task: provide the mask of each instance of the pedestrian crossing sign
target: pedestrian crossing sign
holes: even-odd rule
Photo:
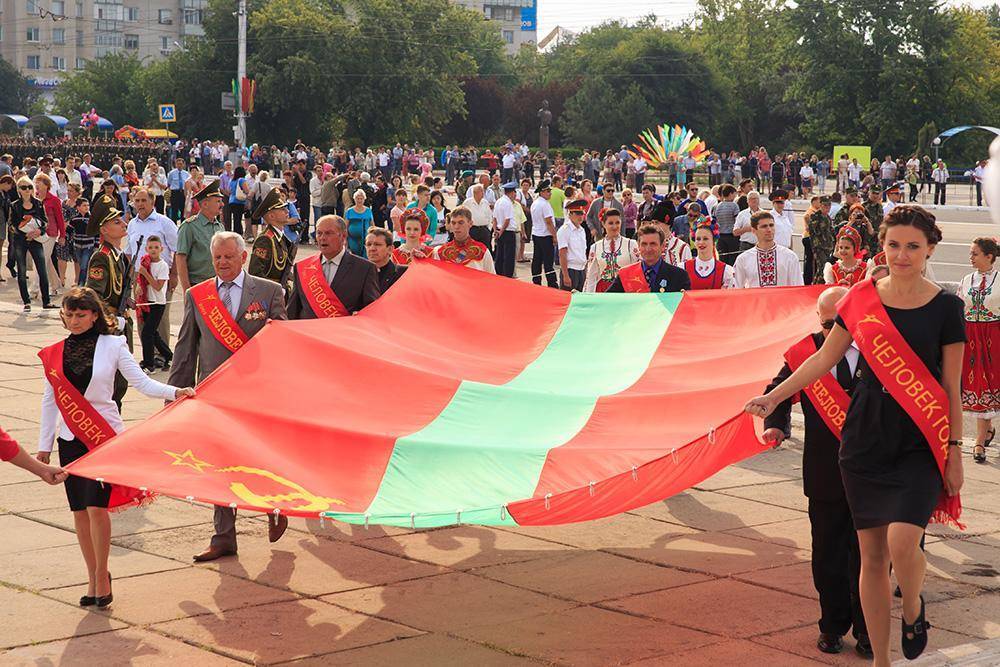
[[[176,120],[175,104],[160,104],[158,108],[159,110],[159,119],[161,123],[169,123],[177,121]]]

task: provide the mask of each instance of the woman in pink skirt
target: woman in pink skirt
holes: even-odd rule
[[[978,463],[986,463],[985,451],[996,435],[991,421],[1000,414],[1000,369],[995,365],[1000,359],[1000,284],[994,264],[1000,252],[1000,246],[994,238],[980,237],[973,241],[970,250],[970,262],[975,270],[962,279],[958,292],[965,305],[966,334],[968,339],[965,349],[962,380],[962,396],[963,410],[976,418],[977,434],[972,457]]]

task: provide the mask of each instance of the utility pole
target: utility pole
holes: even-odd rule
[[[236,112],[237,124],[235,135],[236,142],[241,149],[246,147],[246,116],[242,97],[243,89],[243,81],[246,76],[246,51],[247,29],[247,17],[246,0],[239,0],[237,15],[238,19],[238,59]]]

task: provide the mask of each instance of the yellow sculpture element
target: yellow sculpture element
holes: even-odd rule
[[[174,458],[174,460],[170,465],[190,467],[200,473],[204,472],[203,468],[211,468],[215,466],[199,459],[189,449],[180,454],[165,450],[162,452]]]
[[[269,471],[245,466],[235,466],[226,468],[217,469],[217,472],[239,472],[263,477],[289,488],[293,493],[266,496],[255,493],[244,484],[240,482],[230,482],[230,490],[244,502],[255,507],[275,508],[274,503],[289,503],[295,501],[301,501],[306,504],[282,508],[293,511],[312,512],[317,512],[331,509],[332,505],[344,505],[343,501],[332,498],[318,497],[309,492],[300,485],[277,475]]]

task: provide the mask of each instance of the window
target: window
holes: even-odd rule
[[[50,5],[50,12],[58,16],[65,16],[65,5],[64,0],[51,0]]]
[[[84,47],[84,34],[82,30],[75,30],[75,43],[77,47]]]
[[[40,29],[37,27],[31,27],[27,28],[26,35],[26,40],[29,42],[40,42]]]
[[[136,34],[124,34],[124,49],[137,50],[139,47],[139,36]]]
[[[76,57],[75,62],[75,68],[79,70],[85,68],[86,64],[86,59],[82,57]]]
[[[169,38],[165,36],[161,36],[161,51],[165,52],[169,51],[170,45]]]
[[[40,55],[28,55],[26,65],[28,70],[40,70]]]
[[[0,25],[0,42],[4,41],[3,40],[4,26],[2,25]]]
[[[513,44],[514,40],[514,31],[504,30],[503,29],[502,34],[503,41],[508,44]]]
[[[126,7],[126,21],[133,22],[139,22],[139,7]]]
[[[26,0],[26,12],[31,15],[38,13],[38,9],[37,5],[36,0]]]
[[[52,39],[53,43],[57,45],[61,45],[65,44],[65,29],[59,28],[52,28]]]
[[[54,56],[52,60],[52,69],[65,72],[66,68],[65,57]]]
[[[158,12],[158,24],[169,25],[173,23],[172,13],[172,9],[159,9]]]
[[[202,10],[195,10],[187,9],[182,11],[185,25],[200,25],[202,22]]]
[[[75,4],[76,10],[75,14],[76,18],[84,18],[84,3],[81,1],[77,1]]]

